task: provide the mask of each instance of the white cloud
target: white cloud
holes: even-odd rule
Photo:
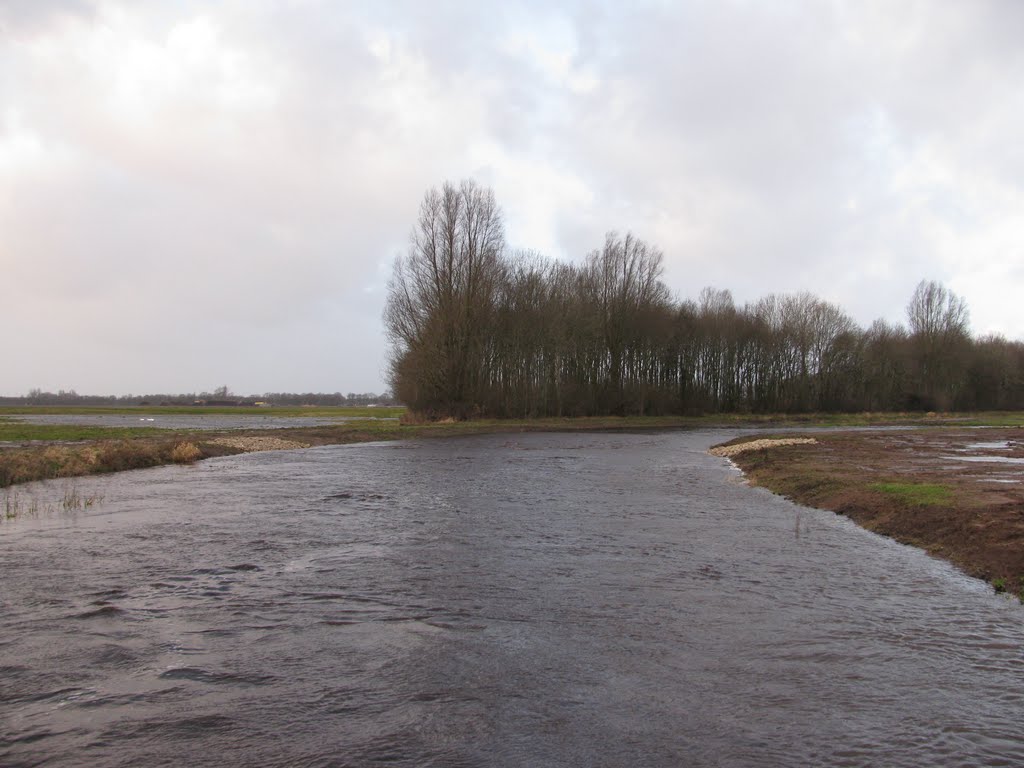
[[[888,2],[648,3],[633,6],[520,3],[502,6],[295,2],[7,2],[0,10],[0,267],[15,338],[0,375],[0,394],[37,386],[95,391],[194,389],[227,382],[236,390],[381,390],[384,352],[379,319],[390,260],[404,248],[425,188],[471,175],[494,187],[507,218],[511,244],[579,259],[611,229],[631,229],[667,252],[667,280],[678,294],[694,296],[706,283],[730,288],[741,302],[770,292],[809,289],[846,307],[865,325],[878,315],[899,321],[912,288],[922,277],[944,280],[970,303],[975,330],[1024,335],[1013,298],[1022,288],[1024,125],[1024,52],[1016,38],[1024,10],[1009,2],[894,4]]]

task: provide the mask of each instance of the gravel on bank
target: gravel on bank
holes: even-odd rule
[[[306,443],[265,436],[239,436],[237,437],[220,437],[212,439],[207,442],[248,452],[301,449],[311,447]]]
[[[760,439],[737,444],[714,447],[709,450],[712,455],[723,457],[731,457],[748,451],[759,450],[776,447],[807,444],[817,444],[817,440],[813,438],[782,438],[780,439]]]

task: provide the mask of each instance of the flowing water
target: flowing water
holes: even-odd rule
[[[726,432],[499,435],[257,454],[76,481],[74,496],[96,502],[72,515],[40,501],[34,513],[0,523],[0,764],[77,766],[196,765],[241,766],[919,766],[1024,764],[1024,608],[922,553],[868,533],[835,515],[799,507],[744,484],[726,461],[705,454],[707,446],[732,436]],[[53,482],[20,490],[22,500],[69,492]]]

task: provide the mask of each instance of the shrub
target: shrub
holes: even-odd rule
[[[171,460],[176,463],[192,463],[203,457],[202,451],[193,442],[182,442],[175,445],[170,454]]]

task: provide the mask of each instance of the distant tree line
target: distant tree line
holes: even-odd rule
[[[283,406],[347,406],[388,405],[396,402],[390,393],[325,393],[265,393],[261,395],[240,396],[232,393],[225,385],[209,392],[174,394],[121,395],[81,395],[73,390],[61,390],[55,393],[32,389],[27,395],[19,397],[0,397],[0,405],[79,406],[186,405],[235,406],[253,406],[258,403]]]
[[[966,303],[938,282],[921,281],[909,301],[906,327],[879,320],[863,330],[838,306],[807,293],[768,296],[738,307],[729,291],[705,288],[696,300],[674,300],[662,279],[663,253],[632,234],[608,233],[602,247],[589,253],[582,264],[559,263],[530,252],[507,252],[501,214],[492,191],[468,181],[428,191],[422,202],[409,253],[396,261],[383,317],[391,346],[390,382],[396,398],[426,416],[482,416],[503,417],[762,412],[1024,409],[1024,344],[997,336],[971,337]]]

